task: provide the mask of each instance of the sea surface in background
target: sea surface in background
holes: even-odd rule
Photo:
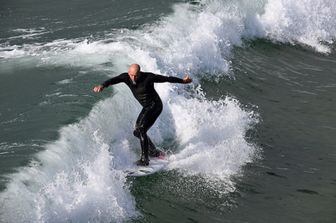
[[[91,0],[52,1],[48,0],[1,0],[0,6],[0,222],[265,222],[336,222],[336,164],[336,58],[334,41],[336,37],[336,2],[332,0],[237,0],[171,1],[155,0],[103,0],[98,2]],[[139,63],[145,71],[181,77],[187,72],[194,80],[192,85],[156,84],[164,105],[163,113],[148,133],[156,145],[165,148],[170,155],[170,162],[166,171],[140,178],[127,178],[123,171],[139,157],[139,143],[132,133],[137,115],[141,109],[125,85],[116,85],[99,94],[92,93],[93,86],[126,70],[131,63]]]

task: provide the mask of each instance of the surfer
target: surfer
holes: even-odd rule
[[[131,90],[134,96],[143,107],[137,119],[133,135],[140,139],[141,151],[141,155],[140,160],[136,161],[137,165],[141,165],[145,166],[149,165],[149,156],[157,157],[161,155],[161,151],[157,149],[147,134],[147,132],[154,123],[160,114],[163,108],[161,99],[160,98],[154,87],[154,83],[170,82],[171,83],[180,83],[187,84],[192,82],[192,80],[187,74],[183,79],[175,77],[164,76],[147,72],[142,72],[138,64],[132,64],[129,68],[127,73],[123,73],[117,76],[107,80],[101,84],[94,87],[94,92],[99,92],[111,85],[121,83],[125,83]]]

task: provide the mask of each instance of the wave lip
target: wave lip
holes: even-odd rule
[[[336,35],[336,2],[332,0],[305,0],[301,1],[287,0],[269,0],[265,6],[265,12],[259,16],[259,21],[262,26],[265,37],[281,42],[298,43],[309,46],[322,53],[331,53],[330,45],[335,41]]]
[[[194,175],[200,175],[228,181],[232,175],[239,174],[242,166],[248,162],[252,162],[256,154],[256,147],[246,141],[245,136],[246,131],[255,125],[258,121],[257,116],[252,112],[248,112],[241,109],[238,101],[228,97],[224,100],[216,101],[200,101],[197,99],[190,99],[187,101],[179,101],[170,105],[175,120],[176,132],[178,139],[183,146],[183,149],[170,157],[169,169],[179,169],[183,174]]]

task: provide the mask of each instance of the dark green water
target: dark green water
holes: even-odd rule
[[[242,0],[237,3],[210,1],[178,4],[174,1],[63,1],[17,1],[1,2],[0,41],[0,161],[0,222],[235,222],[336,222],[336,216],[336,147],[336,88],[336,57],[333,43],[327,46],[331,53],[325,54],[295,39],[294,30],[281,30],[283,39],[274,35],[251,35],[235,28],[250,29],[249,24],[255,22],[249,15],[268,12],[265,1],[254,1],[261,8],[253,9]],[[130,132],[139,107],[132,100],[124,88],[114,88],[101,95],[93,94],[91,90],[94,85],[126,69],[128,63],[139,62],[144,68],[179,76],[186,70],[194,78],[196,87],[200,84],[205,95],[205,102],[190,102],[189,97],[196,97],[189,88],[179,88],[182,104],[175,100],[179,95],[161,90],[165,102],[170,101],[175,107],[168,103],[152,134],[158,143],[170,148],[177,157],[168,170],[147,177],[126,179],[117,172],[134,154],[113,149],[122,147],[118,139],[126,140],[134,151],[137,145]],[[211,106],[206,102],[222,100],[227,96],[239,102],[226,101],[223,106]],[[289,13],[295,5],[292,1],[281,1]],[[189,130],[188,117],[193,117],[199,124]],[[319,6],[335,7],[327,1],[319,1]],[[188,138],[193,129],[199,129],[199,135]],[[307,16],[314,13],[309,6],[314,4],[307,2]],[[295,20],[298,30],[305,25],[301,20]],[[191,156],[195,154],[205,157],[203,163],[197,158]],[[229,65],[228,69],[222,68],[219,61]],[[213,39],[222,39],[217,44],[211,45]],[[98,127],[100,138],[93,133]],[[235,17],[236,7],[241,14]],[[324,24],[330,27],[331,19]],[[324,21],[322,12],[318,18]],[[333,30],[328,30],[334,39]],[[111,147],[105,150],[104,143]],[[236,24],[242,17],[244,22]],[[218,29],[211,27],[220,24]]]
[[[335,78],[336,64],[335,55],[324,56],[301,48],[296,48],[286,45],[276,46],[268,42],[258,41],[252,43],[249,49],[236,49],[233,64],[236,80],[223,80],[213,86],[214,82],[209,84],[208,96],[216,98],[221,94],[227,93],[232,94],[244,103],[257,105],[262,121],[253,136],[263,149],[262,160],[246,167],[244,180],[240,186],[240,206],[228,215],[243,221],[247,219],[252,222],[331,222],[335,220],[336,214],[334,205],[336,201],[335,190],[335,176],[331,173],[335,171],[335,126],[336,121],[335,92]]]

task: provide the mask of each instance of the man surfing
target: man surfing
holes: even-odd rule
[[[135,163],[138,165],[145,166],[149,166],[149,155],[155,157],[160,156],[161,151],[156,148],[150,138],[148,137],[147,132],[154,123],[160,114],[163,108],[161,99],[160,98],[154,87],[154,83],[161,83],[166,82],[187,84],[192,82],[192,80],[187,74],[183,79],[175,77],[164,76],[147,72],[141,72],[139,64],[132,64],[129,68],[127,73],[123,73],[117,76],[107,80],[103,83],[94,87],[94,92],[99,92],[111,85],[121,83],[125,83],[131,90],[134,96],[143,107],[137,119],[133,135],[140,139],[141,151],[141,158]]]

